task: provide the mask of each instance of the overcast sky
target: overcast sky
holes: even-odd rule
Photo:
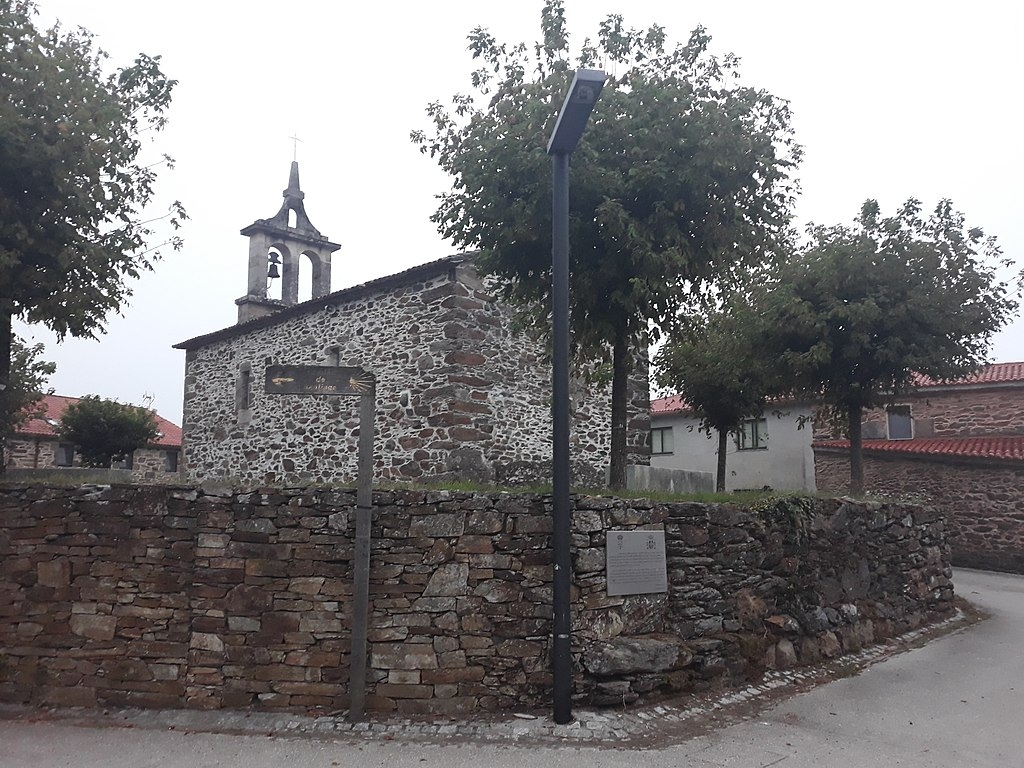
[[[235,323],[237,298],[246,290],[247,241],[238,230],[279,210],[296,136],[306,210],[317,229],[342,246],[333,259],[334,291],[452,253],[428,219],[449,180],[409,142],[409,130],[427,126],[424,106],[470,88],[466,33],[484,25],[502,42],[535,41],[542,0],[344,3],[306,0],[276,1],[39,0],[41,26],[57,20],[92,30],[114,65],[126,65],[139,51],[162,56],[165,73],[178,80],[168,126],[151,152],[172,154],[178,165],[161,175],[158,190],[163,205],[178,198],[188,209],[184,251],[171,253],[136,284],[131,302],[98,341],[67,341],[58,346],[43,329],[17,329],[48,345],[47,356],[59,365],[51,383],[59,395],[95,394],[137,404],[149,393],[160,415],[181,424],[184,354],[170,345]],[[566,0],[570,38],[577,47],[609,13],[622,13],[629,26],[663,25],[672,40],[684,40],[698,23],[710,30],[715,51],[740,55],[743,81],[791,101],[797,138],[805,147],[798,214],[801,222],[849,223],[867,197],[877,198],[887,213],[910,195],[930,206],[949,196],[973,224],[998,237],[1005,252],[1021,265],[1024,234],[1019,185],[1024,175],[1021,116],[1023,34],[1021,4],[1004,0],[840,3],[735,0],[710,4],[654,0]],[[1024,322],[1018,320],[995,340],[993,361],[1024,360]]]

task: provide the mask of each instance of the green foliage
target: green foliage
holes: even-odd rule
[[[107,55],[93,45],[93,35],[82,28],[67,32],[58,25],[46,32],[34,25],[35,5],[29,0],[0,0],[0,213],[0,422],[10,421],[18,405],[8,401],[5,387],[10,371],[11,317],[44,324],[59,336],[96,337],[110,311],[119,311],[131,294],[130,280],[151,269],[160,252],[147,246],[157,221],[176,230],[186,214],[178,202],[165,215],[143,220],[143,211],[151,200],[158,166],[173,164],[168,156],[157,162],[142,162],[143,133],[162,129],[174,84],[159,70],[159,58],[140,54],[132,65],[110,73],[104,71]],[[175,250],[182,245],[176,235],[167,241]]]
[[[1017,306],[997,271],[1007,265],[994,239],[965,224],[964,217],[945,199],[925,219],[919,201],[909,200],[892,217],[882,218],[876,201],[866,201],[854,226],[812,227],[809,247],[778,267],[773,279],[754,301],[766,324],[762,350],[787,370],[791,389],[820,397],[845,420],[851,441],[851,493],[863,491],[860,433],[861,412],[912,388],[917,374],[941,380],[967,376],[984,363],[992,336],[1009,320]]]
[[[0,82],[4,82],[4,97],[0,102],[0,310],[49,327],[58,335],[95,336],[108,312],[119,310],[131,291],[126,281],[151,268],[159,253],[143,250],[152,231],[150,222],[142,221],[140,214],[152,197],[156,166],[140,164],[143,131],[162,129],[174,84],[159,70],[159,58],[141,54],[132,65],[109,75],[103,72],[106,54],[94,48],[92,34],[80,28],[68,33],[57,26],[45,33],[34,28],[35,7],[25,0],[1,0],[0,9]],[[184,214],[176,203],[168,223],[176,228]]]
[[[751,504],[750,509],[766,527],[779,530],[793,537],[796,543],[800,544],[807,540],[812,522],[816,514],[814,497],[798,494],[790,494],[778,496],[769,496]]]
[[[658,384],[680,394],[700,420],[701,428],[710,435],[715,430],[719,436],[716,488],[724,493],[727,466],[725,445],[729,434],[737,431],[745,419],[763,414],[767,393],[774,387],[771,378],[772,365],[761,357],[759,318],[743,303],[736,301],[710,314],[692,315],[676,326],[655,358]]]
[[[0,414],[0,440],[6,439],[24,422],[39,414],[38,404],[42,396],[51,392],[46,385],[48,377],[54,373],[56,368],[55,364],[39,359],[44,350],[43,344],[27,345],[19,337],[11,337],[11,369],[6,394],[7,410]]]
[[[590,68],[601,62],[612,71],[573,159],[570,202],[571,280],[571,326],[578,359],[613,359],[613,466],[619,439],[624,453],[626,385],[633,349],[658,335],[685,303],[773,258],[789,234],[788,221],[796,185],[790,175],[801,155],[793,138],[788,105],[766,92],[739,84],[737,58],[710,54],[710,36],[698,27],[685,44],[669,45],[664,29],[627,30],[621,16],[610,16],[601,24],[596,41],[584,40],[576,64]],[[545,149],[573,70],[562,1],[548,0],[541,15],[542,39],[532,46],[500,44],[483,28],[469,34],[469,48],[481,66],[471,74],[472,94],[455,95],[449,108],[435,102],[426,110],[433,123],[431,132],[414,131],[411,138],[453,178],[453,190],[444,195],[433,218],[442,234],[458,246],[480,250],[479,265],[499,279],[505,297],[531,315],[533,328],[546,333],[551,302],[551,164]]]
[[[89,395],[67,407],[58,430],[62,438],[74,444],[85,466],[108,468],[115,461],[123,461],[134,450],[144,447],[156,439],[158,432],[153,412],[145,408],[121,403]]]

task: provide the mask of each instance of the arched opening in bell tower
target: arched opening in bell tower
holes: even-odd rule
[[[267,261],[268,265],[268,272],[266,298],[281,301],[283,296],[283,282],[285,255],[280,248],[275,246],[269,248]],[[275,271],[277,274],[276,278],[274,275]]]
[[[314,268],[313,259],[309,253],[302,253],[298,260],[298,299],[299,303],[310,300],[313,296],[313,276]]]

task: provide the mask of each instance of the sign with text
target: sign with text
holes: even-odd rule
[[[606,571],[609,596],[667,592],[667,562],[664,530],[650,530],[608,531],[606,539]]]
[[[265,390],[266,394],[297,395],[362,395],[371,391],[374,381],[372,374],[360,368],[351,367],[271,365],[267,367]]]

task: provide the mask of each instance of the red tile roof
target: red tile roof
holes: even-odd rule
[[[44,413],[41,417],[28,420],[18,428],[17,434],[23,436],[57,438],[56,427],[68,406],[79,401],[80,398],[76,398],[56,395],[48,395],[43,397],[41,403]],[[182,432],[180,427],[165,419],[154,412],[154,417],[156,421],[159,435],[154,444],[159,446],[180,448],[182,441]]]
[[[942,387],[980,386],[983,385],[1024,383],[1024,361],[988,364],[973,375],[959,379],[944,381],[936,381],[923,376],[917,376],[914,383],[915,387],[923,389]],[[691,410],[685,400],[679,394],[651,400],[651,415],[664,415]]]
[[[1015,383],[1024,383],[1024,362],[1008,362],[986,365],[975,374],[963,378],[945,381],[936,381],[923,376],[916,377],[915,385],[920,388],[947,386],[964,386]]]
[[[943,438],[917,438],[910,440],[893,440],[871,439],[862,440],[864,452],[899,454],[923,456],[974,458],[1013,461],[1024,461],[1024,435],[1016,436],[994,436]],[[813,448],[824,448],[849,449],[849,440],[814,441]]]
[[[655,399],[651,401],[651,411],[653,415],[667,414],[685,411],[691,409],[680,395],[673,395],[671,396]]]

